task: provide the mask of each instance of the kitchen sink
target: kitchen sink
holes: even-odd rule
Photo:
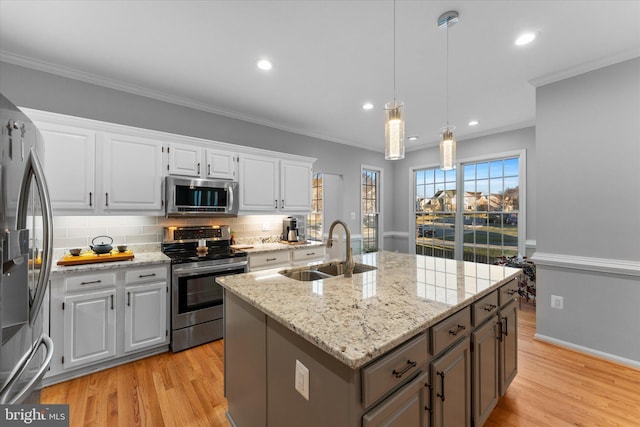
[[[344,274],[346,268],[345,263],[334,262],[327,264],[310,266],[310,267],[299,269],[291,269],[279,271],[279,274],[300,281],[310,281],[333,278]],[[356,263],[354,267],[353,274],[357,274],[377,269],[377,267],[364,264]]]
[[[345,263],[331,263],[331,264],[320,266],[315,267],[317,271],[318,271],[334,276],[343,275],[346,269]],[[355,263],[354,267],[353,274],[356,274],[377,269],[376,267],[364,264]]]
[[[279,272],[279,273],[285,276],[296,280],[303,281],[311,281],[329,278],[334,277],[331,275],[320,271],[314,270],[286,270]]]

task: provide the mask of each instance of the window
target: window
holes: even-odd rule
[[[323,174],[319,173],[314,173],[312,176],[312,212],[307,215],[307,231],[306,236],[308,240],[322,241],[323,226],[322,222],[323,198]]]
[[[519,205],[519,158],[511,158],[463,164],[464,197],[463,220],[463,234],[464,260],[486,263],[493,263],[499,256],[512,256],[518,254],[518,227]]]
[[[432,168],[414,170],[415,196],[415,217],[416,253],[445,258],[452,258],[485,263],[493,263],[498,257],[516,255],[523,251],[524,243],[520,237],[524,235],[520,219],[521,155],[487,160],[464,162],[456,170],[448,171]],[[463,187],[463,191],[457,191],[458,184]]]
[[[363,168],[361,174],[362,178],[361,183],[361,201],[362,223],[362,253],[375,252],[379,250],[379,193],[380,177],[381,171]]]
[[[446,258],[454,258],[455,228],[455,217],[457,201],[456,196],[456,175],[455,170],[443,171],[437,168],[419,170],[415,171],[416,194],[416,213],[415,217],[416,245],[416,253],[420,254]]]

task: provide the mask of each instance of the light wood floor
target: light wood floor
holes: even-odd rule
[[[218,341],[182,352],[162,354],[45,388],[42,392],[41,403],[69,403],[71,426],[213,426],[230,426],[225,417],[226,401],[223,395],[223,342]],[[533,340],[535,329],[535,307],[523,302],[519,320],[519,373],[485,425],[489,427],[592,426],[640,426],[640,371]]]

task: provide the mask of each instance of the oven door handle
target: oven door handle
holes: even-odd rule
[[[205,267],[188,267],[182,268],[174,266],[173,273],[177,276],[182,277],[192,275],[211,273],[222,273],[233,270],[242,269],[246,271],[247,265],[247,261],[243,262],[227,264]]]

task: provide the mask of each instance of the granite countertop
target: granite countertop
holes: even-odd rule
[[[351,368],[356,369],[414,336],[500,286],[522,272],[515,268],[382,251],[353,257],[356,262],[376,266],[377,270],[356,274],[352,278],[337,277],[309,282],[298,281],[278,274],[279,269],[271,269],[224,277],[216,279],[223,287],[334,357]]]
[[[294,249],[326,246],[325,242],[309,241],[304,241],[306,242],[290,243],[271,242],[265,243],[241,244],[231,246],[249,254],[270,252]]]
[[[63,253],[58,253],[54,252],[53,260],[54,260],[50,275],[53,276],[69,273],[74,273],[105,270],[127,267],[137,267],[151,264],[166,263],[170,263],[171,259],[161,252],[159,251],[153,251],[151,252],[134,252],[134,257],[132,260],[122,261],[106,262],[68,266],[61,266],[56,264],[59,259],[63,256]]]

